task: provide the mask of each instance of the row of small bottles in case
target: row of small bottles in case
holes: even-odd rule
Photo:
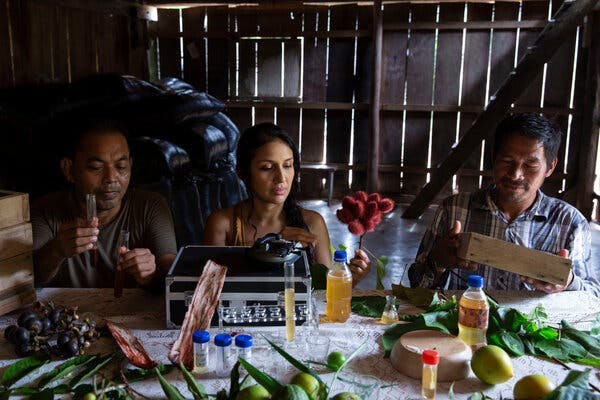
[[[211,339],[210,332],[205,330],[198,330],[193,333],[194,364],[193,373],[202,374],[214,371],[217,376],[228,376],[232,366],[232,357],[236,358],[243,358],[248,361],[251,361],[252,353],[253,339],[251,335],[247,334],[238,334],[233,338],[229,333],[220,333],[215,335],[213,340],[214,350],[214,362],[211,363],[210,351],[211,345]],[[232,343],[235,343],[235,350],[236,354],[232,354]]]

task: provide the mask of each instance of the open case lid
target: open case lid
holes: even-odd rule
[[[228,268],[227,277],[256,276],[283,276],[283,263],[261,263],[248,257],[247,253],[250,247],[236,246],[209,246],[190,245],[181,248],[167,275],[168,276],[197,276],[201,275],[204,264],[210,259]],[[294,262],[295,266],[295,275],[298,277],[310,277],[310,271],[306,251],[302,249],[298,249]]]

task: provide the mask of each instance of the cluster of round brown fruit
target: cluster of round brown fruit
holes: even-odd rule
[[[18,357],[25,357],[40,352],[57,355],[66,358],[85,353],[83,349],[88,348],[91,342],[101,336],[96,327],[96,323],[87,319],[84,321],[80,320],[77,306],[67,308],[55,306],[52,302],[46,303],[38,300],[30,310],[25,311],[18,316],[17,325],[11,325],[4,329],[4,337],[15,346],[15,352]]]

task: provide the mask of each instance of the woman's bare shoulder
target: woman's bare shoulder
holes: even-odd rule
[[[302,208],[302,213],[305,221],[309,228],[313,229],[319,226],[325,225],[325,223],[324,219],[321,214],[313,210],[306,209]]]

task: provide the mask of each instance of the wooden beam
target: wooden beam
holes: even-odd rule
[[[379,175],[378,168],[379,164],[380,124],[381,96],[382,70],[383,20],[382,0],[376,0],[373,5],[373,39],[374,43],[373,66],[373,77],[372,94],[370,116],[370,136],[368,154],[367,183],[367,191],[370,193],[378,191],[379,183]]]
[[[452,176],[480,144],[482,140],[491,138],[496,126],[510,109],[511,105],[529,85],[560,45],[576,27],[581,18],[592,11],[598,0],[566,0],[535,41],[489,102],[486,108],[477,118],[445,160],[439,165],[431,181],[426,184],[402,215],[403,218],[416,218],[420,216]]]
[[[587,68],[585,79],[585,87],[581,92],[581,107],[583,111],[583,117],[581,123],[581,131],[575,133],[581,136],[579,148],[579,154],[577,180],[577,191],[576,206],[588,220],[592,217],[596,154],[598,146],[598,133],[600,122],[594,118],[595,111],[600,105],[600,89],[598,80],[600,73],[600,13],[598,11],[588,16],[584,31],[584,51],[587,58]]]

